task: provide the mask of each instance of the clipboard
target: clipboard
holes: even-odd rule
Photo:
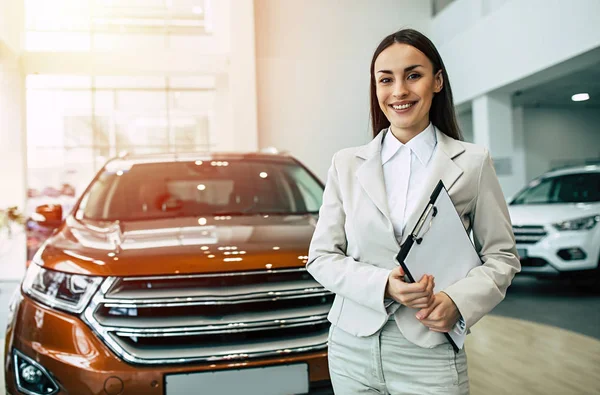
[[[468,275],[470,270],[482,263],[441,179],[432,192],[429,202],[425,208],[411,233],[403,244],[396,258],[404,271],[408,282],[414,282],[425,274],[432,274],[435,279],[434,293],[440,292]],[[456,353],[463,347],[466,331],[461,332],[453,331],[444,334]]]

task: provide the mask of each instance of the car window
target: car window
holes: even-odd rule
[[[206,215],[299,214],[319,212],[323,191],[321,184],[302,166],[290,160],[273,160],[245,159],[243,160],[154,163],[135,164],[124,170],[106,170],[96,179],[82,199],[78,212],[79,217],[97,220],[135,220]]]
[[[600,201],[600,173],[584,173],[582,174],[576,174],[557,177],[556,182],[556,194],[555,201],[561,203],[580,203],[596,202]]]
[[[578,174],[571,174],[535,180],[524,190],[518,194],[511,204],[515,205],[524,204],[545,204],[568,203],[583,203],[596,202],[600,201],[600,173],[582,173]]]

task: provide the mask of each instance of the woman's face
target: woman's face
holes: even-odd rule
[[[432,63],[425,54],[414,47],[406,44],[394,43],[379,54],[375,62],[374,71],[377,98],[381,109],[390,122],[393,131],[396,136],[401,135],[411,138],[418,133],[424,130],[429,124],[429,113],[434,94],[441,91],[443,84],[443,79],[441,69],[434,75]]]

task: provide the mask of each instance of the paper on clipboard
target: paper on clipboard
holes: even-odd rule
[[[433,275],[435,279],[434,293],[440,292],[463,278],[475,267],[481,265],[481,261],[445,188],[441,180],[431,196],[430,204],[426,208],[413,232],[402,247],[397,258],[406,272],[410,274],[416,282],[425,274]],[[466,334],[452,331],[448,334],[458,348],[462,348]]]

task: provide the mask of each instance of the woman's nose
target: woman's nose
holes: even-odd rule
[[[400,80],[398,80],[395,85],[394,88],[393,94],[394,96],[399,98],[404,97],[408,94],[408,90],[404,81]]]

